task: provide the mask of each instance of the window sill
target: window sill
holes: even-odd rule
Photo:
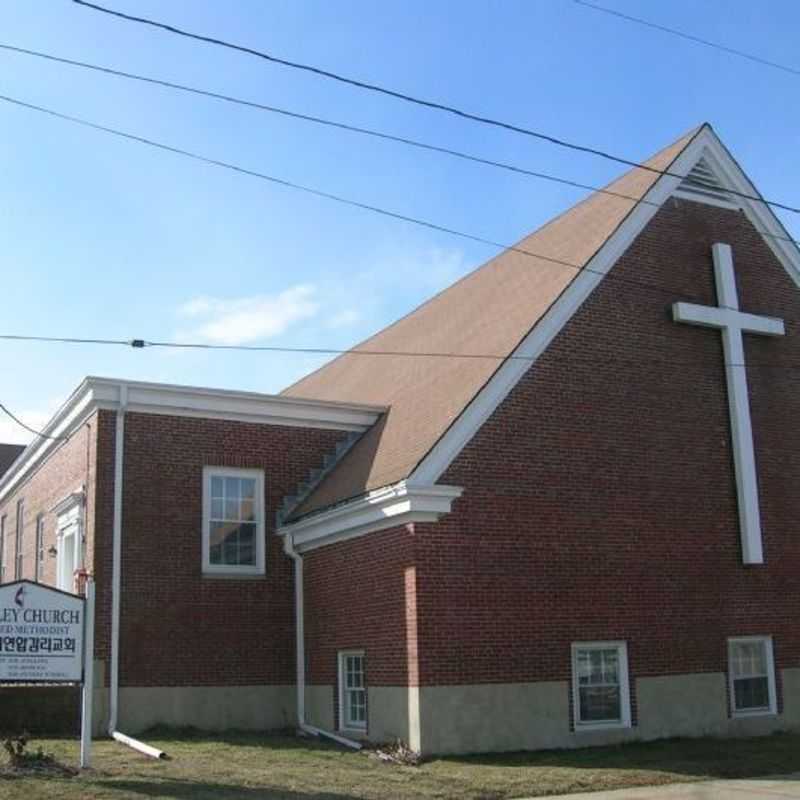
[[[623,730],[632,728],[631,722],[610,722],[584,723],[576,722],[574,726],[575,733],[590,733],[596,731]]]
[[[773,709],[757,709],[752,711],[742,710],[734,710],[732,713],[732,719],[742,719],[766,717],[774,717],[778,716],[778,712]]]
[[[202,578],[207,579],[232,580],[262,580],[266,578],[266,572],[215,572],[202,571]]]
[[[363,739],[367,737],[367,728],[366,727],[362,728],[339,728],[338,733],[344,736],[346,736]]]

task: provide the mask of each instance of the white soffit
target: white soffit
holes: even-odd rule
[[[321,512],[316,512],[277,529],[277,535],[289,535],[296,550],[301,553],[315,548],[393,527],[416,522],[435,522],[441,516],[450,512],[453,501],[462,495],[462,488],[450,486],[411,487],[405,481],[367,493],[363,497]]]

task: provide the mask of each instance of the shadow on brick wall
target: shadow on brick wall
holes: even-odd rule
[[[80,686],[10,686],[0,686],[0,734],[18,734],[24,731],[36,735],[78,735],[80,730]]]

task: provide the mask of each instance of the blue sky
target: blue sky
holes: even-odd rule
[[[1,333],[114,338],[183,339],[229,343],[348,347],[404,313],[493,254],[493,249],[297,193],[0,103],[0,226],[3,299]],[[709,120],[765,196],[799,205],[798,168],[800,78],[622,21],[563,0],[424,2],[253,0],[108,0],[108,5],[481,113],[641,160],[700,122]],[[218,102],[0,51],[1,93],[311,186],[500,241],[513,242],[584,196],[582,191]],[[341,85],[235,53],[87,11],[65,0],[0,0],[0,42],[153,76],[444,145],[590,183],[604,183],[623,169],[610,163]],[[41,425],[86,374],[275,392],[320,363],[320,358],[284,355],[186,352],[2,342],[4,370],[0,399],[32,425]],[[742,0],[662,3],[606,0],[611,7],[798,67],[796,44],[800,5],[776,0],[765,7]],[[25,441],[27,435],[3,419],[0,440]],[[800,238],[798,217],[782,216],[793,236]]]

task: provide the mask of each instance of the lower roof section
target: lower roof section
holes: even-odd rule
[[[311,400],[250,392],[114,379],[90,376],[83,381],[43,428],[40,435],[24,449],[0,480],[0,501],[45,458],[82,425],[86,418],[99,409],[117,410],[122,409],[132,412],[219,419],[260,424],[327,429],[361,433],[371,427],[386,409],[379,406],[331,401]]]
[[[369,492],[363,496],[338,506],[314,513],[278,528],[277,533],[287,538],[295,551],[302,552],[389,528],[416,522],[435,522],[442,516],[450,512],[453,501],[460,497],[463,491],[461,487],[442,485],[411,485],[405,481]]]

